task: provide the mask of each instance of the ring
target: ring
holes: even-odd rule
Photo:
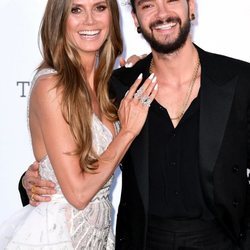
[[[34,184],[31,188],[31,192],[34,193],[35,193],[36,186],[35,188]]]
[[[33,192],[30,198],[31,201],[35,201],[34,196],[35,194]]]
[[[150,105],[152,101],[149,96],[143,96],[140,98],[140,102],[144,105],[148,107],[150,107]]]
[[[141,86],[136,92],[134,95],[134,98],[140,99],[144,90],[143,86],[142,88]]]

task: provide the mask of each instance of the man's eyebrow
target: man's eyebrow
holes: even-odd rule
[[[153,1],[151,0],[139,0],[137,3],[138,7],[139,6],[144,3],[146,2]]]

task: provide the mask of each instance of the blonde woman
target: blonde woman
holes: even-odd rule
[[[108,92],[108,83],[116,58],[122,52],[122,45],[119,27],[119,15],[116,0],[48,0],[41,27],[41,35],[43,60],[34,79],[29,104],[29,123],[34,154],[36,159],[39,163],[39,173],[43,179],[53,181],[56,185],[56,194],[52,195],[50,203],[40,203],[37,207],[27,206],[18,212],[0,228],[0,249],[114,249],[114,238],[112,233],[110,220],[111,204],[109,198],[109,190],[113,173],[133,140],[139,133],[146,119],[150,102],[154,99],[157,91],[157,85],[153,76],[146,80],[142,87],[136,91],[141,81],[140,75],[122,101],[118,111],[110,100]]]

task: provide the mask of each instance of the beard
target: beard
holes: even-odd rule
[[[150,25],[150,30],[153,31],[152,30],[155,26],[160,25],[166,23],[174,22],[179,23],[180,27],[180,30],[178,35],[177,38],[172,41],[166,43],[157,41],[153,35],[152,36],[153,32],[150,33],[146,31],[141,27],[141,32],[146,41],[148,42],[152,49],[159,53],[166,54],[170,54],[177,51],[178,50],[183,47],[187,39],[190,32],[191,24],[190,20],[187,17],[187,20],[181,25],[182,23],[179,17],[170,17],[166,19],[168,20],[162,21],[163,20],[158,20],[154,22]]]

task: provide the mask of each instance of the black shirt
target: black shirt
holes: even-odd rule
[[[155,101],[151,105],[149,112],[149,189],[149,214],[167,218],[178,219],[189,219],[196,218],[209,219],[213,218],[205,204],[199,176],[199,160],[198,155],[199,133],[199,96],[193,100],[193,101],[175,129],[173,125],[166,109]]]

